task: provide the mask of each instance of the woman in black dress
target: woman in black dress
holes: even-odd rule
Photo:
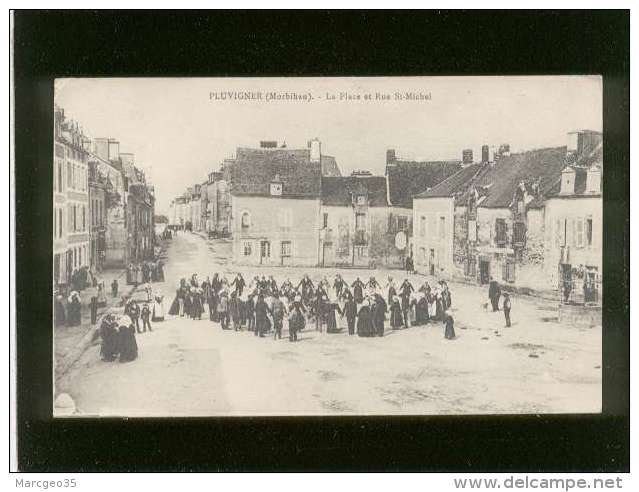
[[[450,311],[446,311],[444,314],[444,320],[443,322],[445,326],[445,338],[449,340],[455,339],[454,320]]]
[[[119,360],[121,363],[135,360],[138,355],[138,348],[135,333],[135,328],[131,322],[127,323],[126,317],[122,317],[119,323],[119,332],[118,336],[119,350],[120,355]]]
[[[113,314],[106,314],[101,322],[100,331],[100,335],[102,340],[100,354],[103,361],[110,362],[114,361],[118,356],[120,351],[119,346],[118,324]]]
[[[369,337],[374,335],[372,319],[371,314],[371,310],[367,299],[363,304],[358,313],[357,324],[357,332],[358,336],[363,337]]]

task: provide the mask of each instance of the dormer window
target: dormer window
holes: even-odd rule
[[[356,196],[356,204],[359,205],[366,205],[366,196],[363,194],[361,194]]]
[[[560,194],[574,194],[575,190],[575,177],[576,173],[573,167],[567,166],[562,172],[561,179]]]
[[[248,212],[244,212],[241,217],[241,225],[242,229],[247,229],[249,228],[251,224],[251,220],[250,215]]]
[[[601,171],[599,165],[594,165],[589,168],[587,172],[586,183],[586,193],[597,194],[601,193]]]

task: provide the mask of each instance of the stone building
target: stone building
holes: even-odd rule
[[[416,268],[423,273],[438,276],[464,278],[483,284],[488,283],[491,277],[522,292],[533,291],[557,295],[557,276],[560,253],[558,248],[551,248],[549,224],[562,220],[558,211],[562,207],[566,210],[569,206],[557,205],[558,200],[564,201],[558,190],[563,176],[570,174],[572,168],[566,169],[566,163],[574,159],[578,168],[593,162],[594,156],[585,161],[583,155],[576,157],[565,147],[548,148],[510,154],[508,146],[502,146],[491,160],[469,165],[437,186],[414,197]],[[579,238],[583,238],[591,223],[586,216],[574,226]],[[595,205],[596,196],[590,194],[586,197]],[[597,214],[591,208],[593,224]],[[601,256],[601,249],[596,253],[593,245],[592,252]]]
[[[87,139],[81,131],[78,124],[66,119],[62,108],[56,107],[54,113],[54,135],[53,164],[54,168],[53,219],[53,276],[54,286],[68,286],[74,271],[90,265],[90,234],[89,211],[88,154],[85,143]]]
[[[278,147],[264,141],[259,149],[238,148],[231,169],[231,203],[232,213],[233,259],[236,264],[287,265],[314,266],[319,263],[319,224],[322,163],[320,141],[314,141],[309,149],[291,149]]]
[[[393,243],[394,238],[388,229],[390,208],[387,199],[386,178],[382,176],[373,176],[368,173],[354,173],[348,177],[322,177],[321,188],[320,235],[319,233],[320,266],[359,266],[368,267],[375,264],[387,264],[390,258],[399,256]]]

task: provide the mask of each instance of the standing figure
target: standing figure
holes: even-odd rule
[[[403,318],[401,306],[399,297],[394,296],[391,303],[390,312],[390,325],[393,330],[399,329],[403,324]]]
[[[115,298],[119,297],[118,296],[119,285],[117,279],[114,279],[112,283],[111,284],[112,297]]]
[[[353,282],[351,286],[353,289],[353,294],[354,300],[357,305],[362,304],[363,300],[364,300],[363,291],[364,287],[365,287],[363,283],[358,276],[354,282]]]
[[[144,304],[144,305],[141,311],[141,317],[143,325],[142,330],[142,332],[146,332],[147,328],[151,332],[153,331],[151,327],[150,321],[151,311],[149,308],[148,304]]]
[[[119,352],[119,362],[123,363],[135,360],[138,356],[138,348],[135,335],[136,330],[132,323],[127,324],[124,320],[121,320],[119,324],[118,342]]]
[[[130,302],[124,312],[130,317],[132,325],[136,328],[137,333],[141,333],[140,329],[139,320],[141,312],[139,306],[135,300]]]
[[[337,303],[327,300],[324,304],[325,317],[326,323],[327,333],[334,333],[338,331],[337,326],[336,317],[335,313],[338,307]]]
[[[349,335],[354,335],[355,331],[355,323],[357,312],[357,306],[352,296],[348,296],[344,304],[344,307],[339,311],[342,317],[346,316],[348,331]]]
[[[408,328],[409,324],[410,297],[414,289],[411,283],[406,278],[402,284],[400,288],[401,306],[404,319],[404,327]]]
[[[247,321],[247,328],[250,332],[255,330],[255,305],[254,294],[249,294],[248,299],[246,303],[245,309]]]
[[[376,293],[373,298],[373,303],[371,307],[371,313],[373,324],[374,330],[373,335],[383,337],[384,333],[385,316],[387,309],[386,303],[382,296]]]
[[[357,315],[357,335],[361,337],[368,337],[373,336],[374,332],[373,327],[371,316],[371,311],[368,298],[363,300],[362,305]]]
[[[155,296],[152,311],[152,322],[159,322],[164,321],[164,306],[163,301],[164,297],[160,291],[158,291]]]
[[[301,296],[297,295],[294,299],[290,310],[289,321],[289,338],[290,342],[298,340],[297,334],[304,329],[305,325],[305,316],[306,310],[303,305]]]
[[[264,300],[264,296],[260,294],[256,303],[255,308],[256,327],[255,332],[256,336],[264,337],[264,335],[268,330],[268,323],[269,325],[268,315],[270,314],[270,310],[268,306]]]
[[[369,289],[369,293],[376,293],[380,286],[374,276],[371,276],[365,287]]]
[[[114,361],[119,356],[119,346],[118,325],[114,315],[109,313],[102,320],[100,327],[100,335],[102,340],[101,344],[100,355],[102,360],[108,362]]]
[[[390,275],[388,278],[388,282],[386,286],[387,296],[387,300],[389,307],[392,303],[394,298],[397,294],[395,283],[392,277]]]
[[[244,288],[246,284],[241,274],[242,273],[237,273],[236,277],[231,284],[231,287],[235,286],[235,291],[237,295],[237,296],[241,296]]]
[[[449,340],[455,339],[454,320],[450,311],[446,311],[444,314],[444,319],[443,323],[445,324],[445,338]]]
[[[511,303],[510,296],[508,292],[505,292],[503,295],[504,299],[502,308],[503,308],[504,315],[505,317],[506,327],[511,327],[510,310],[511,312]]]
[[[241,327],[240,320],[240,306],[237,291],[233,291],[231,294],[229,304],[229,311],[230,317],[232,321],[234,331],[240,331]]]
[[[79,293],[73,290],[67,300],[67,322],[68,326],[77,326],[81,324],[81,299]]]
[[[488,294],[492,307],[493,312],[498,311],[499,309],[499,300],[501,296],[501,289],[497,281],[494,280],[493,277],[490,277],[489,290],[489,294]]]
[[[281,339],[282,328],[284,316],[286,315],[286,308],[284,304],[280,298],[276,297],[273,300],[271,310],[273,319],[274,335],[274,340]]]
[[[159,282],[163,282],[165,281],[164,270],[164,265],[162,261],[163,260],[158,260],[157,265],[157,281]]]
[[[338,273],[337,272],[333,285],[333,287],[335,291],[338,298],[342,297],[343,288],[344,290],[345,283],[340,274]]]
[[[226,289],[222,289],[217,307],[218,317],[220,321],[222,329],[224,330],[228,329],[229,319],[229,304],[228,293]]]

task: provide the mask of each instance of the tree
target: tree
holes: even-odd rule
[[[154,215],[154,223],[159,224],[164,223],[168,224],[169,222],[168,217],[164,215]]]

